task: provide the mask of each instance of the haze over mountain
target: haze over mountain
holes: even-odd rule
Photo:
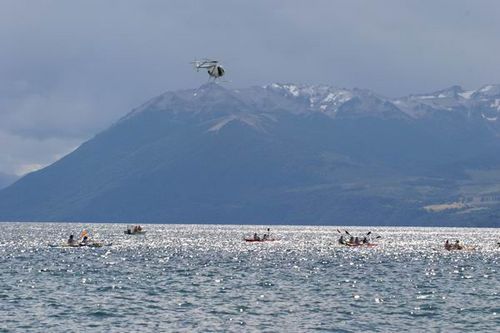
[[[13,182],[19,178],[18,176],[12,175],[0,172],[0,189],[4,188],[9,185],[13,183],[15,183]]]
[[[0,192],[0,221],[100,221],[186,223],[211,223],[377,225],[435,225],[500,226],[500,85],[487,85],[470,92],[455,86],[433,93],[389,99],[368,90],[286,84],[277,84],[229,91],[219,84],[209,83],[197,89],[168,92],[145,103],[56,163],[26,176]]]

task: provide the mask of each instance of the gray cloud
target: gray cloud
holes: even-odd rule
[[[500,30],[500,23],[496,16],[500,9],[499,1],[446,0],[435,1],[271,1],[20,1],[3,1],[0,5],[0,137],[0,171],[21,173],[29,169],[27,165],[46,165],[147,99],[166,90],[195,87],[206,81],[205,75],[192,71],[188,63],[195,57],[214,57],[224,61],[230,82],[225,85],[236,87],[275,82],[323,83],[344,87],[365,87],[390,96],[429,91],[456,84],[471,88],[500,80],[500,45],[497,41]]]

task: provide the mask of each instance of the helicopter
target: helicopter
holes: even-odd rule
[[[202,60],[196,60],[192,62],[191,62],[194,66],[197,71],[201,69],[207,69],[210,78],[217,79],[221,77],[225,74],[225,70],[224,69],[217,60],[204,59]]]

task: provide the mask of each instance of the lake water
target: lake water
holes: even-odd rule
[[[371,230],[374,236],[381,236],[374,248],[348,248],[337,244],[338,234],[346,227],[309,227],[275,226],[270,230],[276,242],[246,243],[242,237],[266,231],[262,226],[190,225],[144,225],[148,234],[130,236],[123,233],[125,224],[98,224],[0,223],[0,332],[60,332],[64,331],[121,332],[144,332],[279,331],[298,332],[320,330],[331,332],[417,332],[500,331],[500,250],[496,245],[500,240],[500,229],[430,228],[347,228],[351,234],[362,235]],[[59,246],[71,233],[78,234],[85,227],[92,230],[94,238],[113,245],[100,248],[64,248]],[[444,251],[443,244],[446,239],[460,239],[465,245],[478,247],[469,251]]]

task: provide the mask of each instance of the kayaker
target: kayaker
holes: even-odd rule
[[[367,236],[364,236],[362,242],[364,244],[368,244],[369,241],[368,240]]]
[[[351,244],[354,244],[355,240],[354,236],[351,236],[349,240],[350,245]]]
[[[340,244],[345,245],[345,240],[343,235],[341,235],[338,241],[339,243]]]
[[[452,247],[450,243],[449,244],[449,240],[446,240],[445,243],[444,248],[447,250],[451,250]]]
[[[359,238],[357,237],[355,237],[354,243],[357,245],[361,244],[360,243]]]
[[[89,240],[87,236],[84,236],[80,244],[80,245],[84,246],[88,244]]]
[[[259,241],[260,239],[257,233],[254,233],[254,237],[253,235],[254,240]]]
[[[67,241],[68,245],[74,245],[75,243],[74,235],[72,233],[69,237],[69,239]]]
[[[270,235],[270,228],[267,228],[267,233],[264,234],[262,240],[266,240],[269,239]]]
[[[454,245],[454,249],[458,250],[462,250],[463,248],[464,247],[459,244],[459,240],[456,240],[455,244]]]

